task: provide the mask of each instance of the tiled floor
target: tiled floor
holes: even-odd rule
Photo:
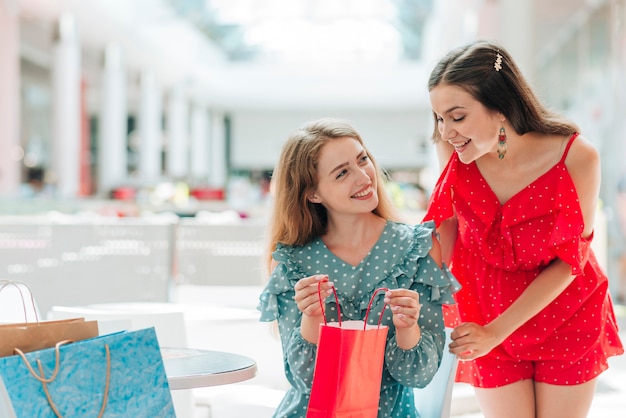
[[[175,302],[184,304],[187,336],[190,347],[236,352],[252,357],[257,361],[259,375],[250,381],[219,387],[195,390],[196,407],[194,417],[178,417],[186,418],[269,418],[287,386],[283,373],[280,343],[272,328],[267,324],[258,322],[258,313],[255,309],[260,288],[246,287],[178,286],[172,295]],[[626,355],[610,359],[610,368],[600,378],[596,397],[588,418],[623,418],[626,403]],[[457,384],[453,392],[452,415],[457,418],[482,418],[470,386]],[[618,307],[623,339],[626,342],[626,308]],[[215,306],[221,307],[216,314]]]

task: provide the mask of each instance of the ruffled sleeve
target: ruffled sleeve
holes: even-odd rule
[[[401,288],[411,288],[419,285],[428,290],[429,301],[437,305],[455,303],[452,295],[460,289],[459,283],[445,264],[441,269],[429,254],[432,247],[432,236],[435,230],[435,221],[429,221],[416,225],[413,229],[413,236],[412,243],[408,250],[403,262],[395,265],[391,274]]]
[[[289,255],[291,248],[279,244],[273,254],[273,258],[279,263],[271,275],[268,283],[260,296],[260,302],[257,309],[261,312],[260,321],[270,322],[279,318],[278,299],[278,295],[285,296],[291,292],[293,295],[293,287],[298,280],[297,273],[289,261],[290,259]]]
[[[437,227],[440,226],[441,222],[453,216],[454,212],[452,198],[452,188],[456,184],[458,156],[454,152],[440,176],[431,194],[426,214],[423,219],[425,221],[434,220]]]
[[[584,222],[582,213],[573,182],[566,168],[563,166],[563,173],[559,182],[559,191],[557,194],[557,212],[554,227],[549,242],[549,246],[557,257],[572,266],[572,274],[577,275],[582,274],[584,266],[588,262],[591,242],[593,238],[593,234],[589,237],[583,239]]]
[[[317,346],[305,340],[300,333],[301,314],[294,299],[294,286],[296,282],[305,276],[293,259],[292,255],[293,247],[279,245],[273,255],[278,264],[272,273],[268,283],[261,294],[258,309],[261,313],[260,321],[269,321],[278,320],[278,324],[283,352],[283,358],[286,377],[293,387],[304,393],[309,393],[312,382]]]

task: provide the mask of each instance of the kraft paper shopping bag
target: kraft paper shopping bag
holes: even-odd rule
[[[36,322],[31,322],[0,324],[0,357],[13,355],[16,348],[24,352],[29,352],[50,347],[54,347],[57,342],[65,340],[75,341],[95,337],[99,334],[97,321],[87,321],[83,318],[76,318],[52,321],[41,321],[36,316]],[[25,283],[12,281],[0,281],[0,292],[10,286],[17,288],[19,292],[26,319],[26,307],[27,301],[22,292],[22,288],[26,288],[30,293],[29,298],[36,313],[34,298],[30,289]]]

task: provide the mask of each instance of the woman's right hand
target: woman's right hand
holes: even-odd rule
[[[323,312],[319,302],[318,289],[318,283],[321,282],[320,289],[320,294],[323,301],[324,299],[332,293],[333,283],[329,281],[327,275],[314,275],[299,280],[294,287],[295,294],[294,298],[299,310],[305,315],[312,317],[322,316]]]

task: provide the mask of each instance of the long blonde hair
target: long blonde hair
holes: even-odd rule
[[[273,207],[270,222],[266,253],[267,271],[269,272],[273,252],[278,244],[300,246],[326,233],[328,225],[328,217],[326,209],[323,205],[310,202],[306,197],[318,187],[318,173],[317,168],[320,151],[325,144],[337,138],[348,137],[353,138],[361,144],[368,155],[376,171],[377,183],[378,206],[372,212],[385,219],[398,221],[399,217],[384,186],[387,182],[387,178],[365,146],[359,133],[347,122],[339,119],[323,118],[308,123],[291,134],[283,146],[280,157],[272,176]]]

